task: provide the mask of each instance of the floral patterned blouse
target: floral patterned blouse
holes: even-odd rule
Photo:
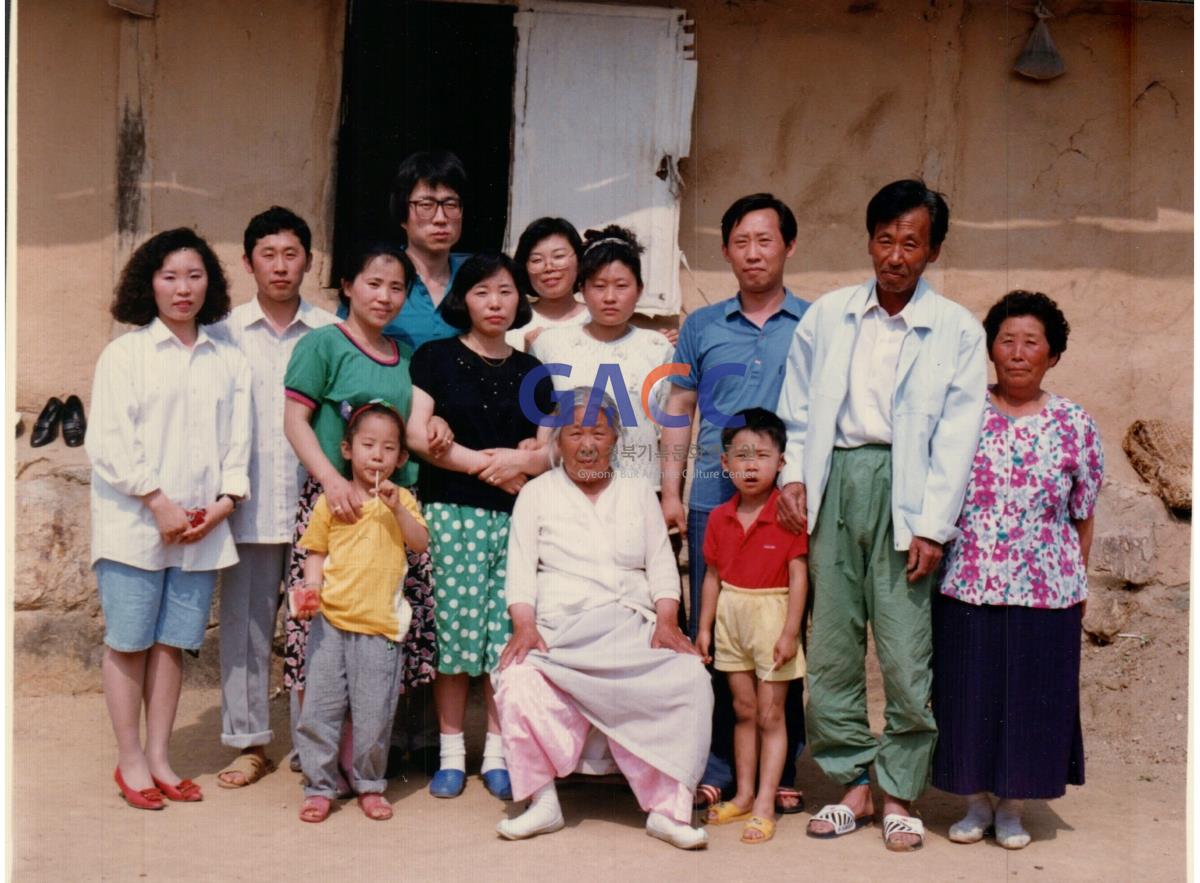
[[[1087,599],[1087,578],[1074,521],[1091,518],[1103,478],[1103,453],[1096,424],[1082,407],[1053,393],[1040,413],[1013,419],[996,409],[989,391],[978,450],[975,457],[958,526],[962,535],[948,547],[940,593],[976,605],[1009,605],[1042,608],[1067,608]]]

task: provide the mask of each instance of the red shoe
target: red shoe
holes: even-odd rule
[[[136,791],[125,784],[118,765],[114,773],[114,779],[120,790],[121,795],[128,805],[134,808],[148,810],[164,810],[164,795],[162,791],[154,787]]]
[[[154,784],[165,796],[169,800],[177,802],[197,802],[204,799],[199,785],[189,779],[183,779],[176,786],[172,786],[153,777]]]

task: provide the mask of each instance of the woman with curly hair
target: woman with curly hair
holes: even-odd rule
[[[101,354],[95,375],[86,448],[92,464],[91,494],[92,556],[105,623],[102,683],[120,754],[114,777],[127,804],[138,809],[161,810],[165,800],[191,802],[203,799],[199,786],[175,773],[167,754],[181,687],[181,650],[197,651],[203,642],[217,570],[237,562],[235,543],[226,520],[247,491],[251,434],[251,379],[248,365],[236,347],[208,335],[204,328],[230,312],[226,278],[210,246],[192,230],[180,227],[153,236],[133,253],[122,273],[111,310],[115,320],[139,326],[110,343]],[[146,739],[141,738],[139,721],[145,707]]]
[[[960,535],[947,549],[940,589],[933,607],[933,706],[939,730],[931,780],[937,788],[968,797],[968,814],[949,829],[949,839],[961,843],[979,842],[991,828],[1000,847],[1019,850],[1032,839],[1021,823],[1023,800],[1060,798],[1069,784],[1084,784],[1084,757],[1079,711],[1080,628],[1087,597],[1087,561],[1093,533],[1093,513],[1103,477],[1103,453],[1096,424],[1081,406],[1041,387],[1046,372],[1057,364],[1067,346],[1069,324],[1055,302],[1040,292],[1012,291],[990,308],[984,322],[988,352],[998,379],[988,394],[981,435],[958,525]]]

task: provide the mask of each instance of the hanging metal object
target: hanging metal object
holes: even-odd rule
[[[1034,12],[1038,20],[1031,32],[1024,48],[1016,61],[1013,70],[1020,75],[1037,80],[1050,80],[1062,75],[1066,70],[1064,61],[1059,53],[1046,24],[1046,19],[1053,17],[1051,12],[1038,0]]]

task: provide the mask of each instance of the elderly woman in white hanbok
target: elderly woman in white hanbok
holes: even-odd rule
[[[525,814],[500,822],[497,831],[510,840],[557,831],[564,823],[553,780],[574,770],[593,726],[606,736],[615,761],[647,814],[647,833],[683,849],[706,847],[707,833],[690,826],[693,792],[704,767],[709,746],[712,699],[710,681],[696,650],[677,627],[681,583],[655,494],[644,478],[621,475],[611,467],[612,450],[620,431],[615,407],[607,396],[588,414],[589,389],[574,390],[573,420],[556,430],[553,443],[562,465],[527,483],[517,499],[510,525],[506,594],[514,630],[493,676],[506,757],[515,799],[533,798]]]

